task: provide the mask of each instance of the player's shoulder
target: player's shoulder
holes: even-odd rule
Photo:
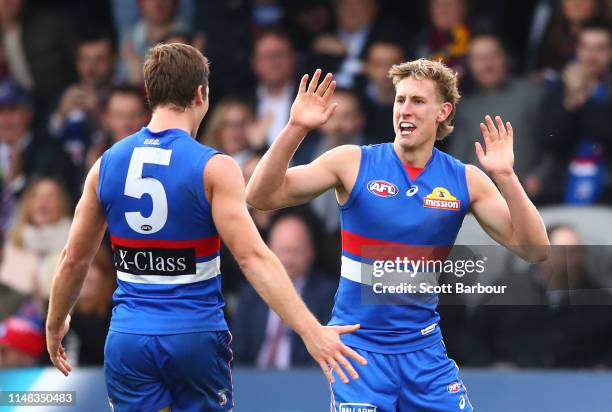
[[[435,148],[433,149],[440,161],[442,161],[451,165],[462,167],[466,167],[467,165],[457,158],[450,154],[442,150]]]
[[[473,200],[479,199],[482,193],[489,192],[494,185],[488,175],[482,170],[478,167],[472,164],[465,165],[466,175],[466,180],[469,192]]]
[[[361,147],[356,145],[342,145],[331,149],[319,156],[312,164],[318,168],[322,168],[337,175],[344,172],[358,169],[361,161]]]
[[[238,179],[243,182],[243,177],[242,172],[238,164],[231,156],[216,151],[216,154],[211,157],[206,164],[203,172],[205,181],[207,181],[214,184],[223,182],[225,185]]]
[[[330,163],[340,164],[349,163],[359,159],[361,155],[362,147],[357,145],[340,145],[329,150],[322,155],[321,158]]]
[[[137,146],[142,139],[142,130],[141,130],[127,136],[116,142],[111,145],[105,152],[115,153],[130,150],[134,147]]]

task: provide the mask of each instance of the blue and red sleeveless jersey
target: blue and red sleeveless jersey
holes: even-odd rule
[[[219,252],[220,240],[211,215],[211,207],[205,196],[203,181],[203,171],[209,159],[218,152],[197,142],[184,131],[175,128],[156,133],[142,127],[140,131],[118,142],[105,152],[101,159],[98,189],[98,195],[106,214],[113,250],[114,262],[117,273],[117,288],[113,296],[114,306],[110,329],[117,332],[147,334],[167,334],[222,330],[228,329],[223,314],[224,301],[221,292]]]
[[[439,316],[436,310],[438,299],[436,294],[395,304],[376,304],[364,297],[374,289],[364,278],[364,268],[373,264],[372,250],[410,250],[420,254],[425,250],[436,255],[448,253],[454,242],[470,205],[470,201],[466,179],[465,165],[454,158],[434,148],[430,159],[421,173],[412,181],[391,143],[368,146],[362,146],[360,166],[357,179],[346,203],[340,207],[342,231],[342,264],[340,281],[330,325],[360,324],[361,328],[353,334],[343,335],[343,341],[351,346],[379,353],[402,353],[421,349],[440,341]]]

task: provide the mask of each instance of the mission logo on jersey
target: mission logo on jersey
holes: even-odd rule
[[[461,202],[456,197],[452,196],[450,192],[444,187],[435,187],[433,191],[424,198],[423,207],[431,208],[456,211],[460,209]]]

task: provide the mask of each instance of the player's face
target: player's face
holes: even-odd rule
[[[393,114],[394,128],[397,142],[405,149],[412,149],[427,144],[435,139],[438,125],[450,114],[449,103],[443,103],[438,96],[434,82],[429,79],[418,80],[411,77],[403,78],[397,85]]]

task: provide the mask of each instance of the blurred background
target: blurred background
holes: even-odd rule
[[[309,162],[328,149],[344,144],[372,144],[393,141],[392,108],[395,89],[386,74],[392,64],[420,57],[441,59],[459,74],[462,99],[458,107],[453,134],[436,145],[466,163],[478,164],[473,142],[480,138],[479,123],[486,114],[499,115],[512,123],[515,133],[515,169],[527,192],[545,218],[554,248],[550,261],[533,267],[516,262],[501,247],[489,252],[495,260],[485,280],[493,284],[516,278],[538,299],[482,305],[482,299],[457,297],[440,306],[442,327],[449,354],[474,380],[475,395],[490,396],[500,370],[511,373],[505,392],[515,384],[528,391],[535,388],[524,380],[563,382],[575,391],[578,380],[591,389],[598,387],[593,379],[612,381],[612,311],[609,305],[612,265],[605,264],[612,242],[612,36],[611,32],[612,0],[295,0],[289,1],[261,0],[0,0],[0,359],[0,390],[10,382],[22,382],[14,374],[50,365],[46,355],[43,326],[52,273],[66,238],[86,173],[99,156],[114,143],[142,128],[150,117],[142,82],[142,65],[148,48],[159,42],[184,42],[199,48],[211,60],[210,108],[196,139],[230,155],[240,164],[247,182],[262,155],[286,123],[300,76],[319,67],[334,74],[338,84],[334,99],[340,106],[328,123],[308,135],[292,161],[297,165]],[[329,319],[339,274],[340,254],[339,218],[334,194],[329,192],[303,207],[274,212],[250,211],[264,239],[279,257],[306,303],[323,323]],[[248,368],[284,383],[314,366],[299,338],[278,321],[251,288],[226,248],[222,250],[222,269],[227,318],[231,326],[238,383],[256,389],[263,381]],[[65,343],[72,362],[80,367],[101,367],[116,278],[109,244],[105,242],[96,256],[72,318],[72,329]],[[467,245],[487,245],[492,243],[469,218],[457,241]],[[320,400],[328,397],[321,377],[314,372],[298,382],[312,382]],[[248,402],[250,410],[320,411],[297,402],[281,409],[261,409]],[[570,291],[598,291],[578,300]],[[553,372],[542,380],[533,369]],[[566,402],[564,407],[534,410],[576,410]],[[491,410],[531,410],[527,408],[504,409],[499,405]],[[281,344],[288,350],[273,351]],[[479,396],[471,400],[478,408]]]

